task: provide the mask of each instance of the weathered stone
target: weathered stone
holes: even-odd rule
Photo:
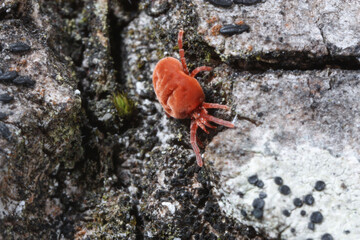
[[[358,195],[360,176],[359,160],[360,142],[360,87],[360,71],[328,70],[319,71],[269,71],[262,74],[235,73],[227,78],[234,83],[233,92],[233,103],[238,119],[244,118],[249,120],[236,120],[237,128],[224,131],[216,136],[206,149],[205,161],[213,165],[212,170],[219,172],[220,176],[217,187],[217,192],[224,196],[219,204],[224,211],[239,222],[249,224],[268,233],[272,237],[277,237],[280,231],[282,238],[305,238],[311,236],[318,240],[326,231],[337,239],[343,238],[344,230],[350,230],[349,237],[356,239],[360,234],[358,225],[359,213],[355,210],[360,208]],[[313,211],[320,209],[325,220],[313,230],[307,229],[308,220],[301,216],[302,207],[293,208],[293,197],[285,196],[278,192],[279,187],[273,180],[276,176],[284,179],[284,183],[291,187],[291,195],[301,199],[306,195],[312,195],[315,200],[312,206],[303,205]],[[252,218],[244,218],[240,209],[251,210],[253,200],[261,191],[265,191],[267,195],[262,221]],[[248,183],[247,176],[256,175],[265,181],[265,188],[260,190]],[[313,187],[319,178],[326,183],[326,190],[317,192]],[[282,209],[293,209],[288,217],[281,215]],[[238,190],[245,194],[241,199],[237,194]],[[262,85],[269,89],[264,93]],[[291,232],[291,226],[296,232]],[[239,155],[239,151],[246,154]],[[343,222],[347,223],[345,228]]]
[[[50,178],[50,173],[60,164],[69,168],[73,168],[76,162],[80,159],[82,151],[80,130],[77,118],[80,111],[80,98],[73,95],[73,87],[76,83],[70,72],[68,65],[58,59],[57,55],[48,48],[43,34],[31,26],[27,26],[20,20],[2,20],[0,24],[0,42],[6,44],[24,39],[31,43],[33,50],[29,52],[23,51],[21,55],[11,54],[7,51],[0,51],[0,66],[5,72],[11,72],[14,68],[22,76],[30,76],[20,80],[16,83],[33,86],[33,88],[26,88],[17,86],[10,82],[0,82],[0,92],[6,92],[15,97],[13,101],[1,105],[1,111],[6,113],[6,124],[1,122],[2,130],[0,142],[0,238],[25,238],[22,231],[36,238],[44,235],[48,228],[33,231],[28,220],[32,219],[33,223],[44,224],[49,222],[45,207],[42,203],[50,196],[50,189],[56,188],[54,181]],[[36,79],[37,83],[34,87],[30,78]],[[13,229],[13,221],[16,221],[16,230]]]
[[[293,1],[279,0],[269,0],[250,6],[234,5],[229,9],[219,8],[209,4],[204,4],[204,0],[194,0],[200,20],[198,31],[204,35],[204,39],[224,58],[242,58],[253,57],[265,63],[268,60],[263,56],[267,54],[273,54],[272,59],[287,52],[297,52],[300,54],[307,53],[309,58],[319,57],[323,57],[329,54],[333,56],[360,56],[360,21],[359,17],[360,5],[360,1],[352,2],[344,2],[321,0],[307,2],[302,0]],[[211,29],[214,25],[218,24],[223,25],[237,23],[235,22],[242,21],[249,25],[251,30],[247,33],[227,37],[212,34]],[[208,21],[213,18],[217,21]]]

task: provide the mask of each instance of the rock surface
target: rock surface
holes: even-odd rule
[[[356,224],[359,190],[356,185],[359,161],[359,100],[359,32],[358,3],[338,3],[334,1],[230,1],[227,8],[215,7],[211,3],[223,1],[184,0],[122,1],[84,0],[64,1],[6,0],[0,4],[0,108],[0,239],[227,239],[300,239],[307,237],[333,237],[337,239],[359,239]],[[158,60],[167,56],[178,57],[177,36],[179,28],[184,28],[184,49],[189,69],[204,65],[214,67],[213,73],[201,73],[197,77],[205,92],[206,101],[231,105],[233,112],[216,110],[210,113],[224,119],[233,119],[239,127],[233,130],[219,128],[206,135],[199,130],[198,134],[207,147],[204,152],[205,167],[197,167],[189,139],[189,120],[167,119],[152,89],[152,72]],[[112,95],[125,92],[127,100],[134,103],[133,111],[126,117],[120,115],[114,105]],[[349,225],[328,226],[346,217]],[[237,24],[242,27],[234,26],[221,30],[226,24]],[[219,31],[225,32],[230,36],[222,36]]]
[[[231,79],[233,83],[233,102],[236,115],[245,116],[257,122],[258,126],[251,122],[243,120],[237,122],[237,129],[224,131],[216,136],[206,149],[205,157],[213,164],[213,170],[219,173],[217,191],[221,198],[219,205],[229,216],[234,217],[240,222],[249,224],[269,234],[270,238],[293,239],[319,238],[328,232],[336,239],[356,239],[360,236],[359,227],[360,190],[358,186],[360,171],[359,145],[360,123],[360,76],[359,71],[327,70],[322,71],[288,72],[280,71],[257,74],[232,74]],[[266,192],[265,205],[262,209],[264,215],[260,220],[255,217],[253,202],[261,192]],[[273,180],[280,176],[283,180],[282,186],[289,186],[288,190],[283,189]],[[326,186],[323,191],[319,182],[317,188],[322,191],[315,190],[316,181],[323,181]],[[294,198],[303,199],[304,205],[294,205]],[[315,223],[315,230],[308,229],[308,225],[312,218]],[[315,218],[312,214],[318,210],[324,219]],[[260,179],[264,183],[263,187],[256,186]],[[249,181],[248,177],[257,176],[256,181]],[[306,211],[306,215],[301,215],[302,210]],[[311,194],[313,200],[305,196]]]

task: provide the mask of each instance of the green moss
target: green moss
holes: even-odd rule
[[[127,94],[123,93],[114,93],[113,96],[112,100],[115,107],[120,118],[125,118],[131,116],[135,108],[135,104],[134,101],[129,98],[128,98]]]

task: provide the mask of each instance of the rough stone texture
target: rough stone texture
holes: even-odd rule
[[[33,222],[27,225],[27,221],[21,222],[16,227],[29,229],[32,224],[40,223],[39,219],[55,217],[61,214],[61,202],[55,201],[54,194],[58,185],[57,181],[51,177],[60,168],[72,169],[81,156],[82,150],[78,115],[80,110],[81,100],[74,92],[76,84],[66,61],[61,62],[55,54],[46,46],[46,35],[19,20],[2,20],[0,24],[0,40],[2,47],[0,54],[0,68],[5,73],[9,71],[17,71],[18,75],[29,77],[35,82],[35,86],[16,85],[11,82],[0,82],[0,94],[7,93],[15,98],[9,103],[0,103],[1,111],[7,116],[1,123],[7,133],[0,138],[0,212],[1,230],[4,237],[16,236],[11,222],[34,218]],[[28,51],[23,53],[12,53],[8,47],[21,40],[32,48]],[[48,209],[51,204],[51,209],[58,209],[53,211]]]
[[[302,54],[306,53],[311,58],[327,55],[356,56],[360,56],[360,15],[359,17],[360,6],[360,2],[332,1],[323,0],[317,1],[311,1],[299,0],[295,1],[277,0],[268,0],[263,3],[249,6],[233,4],[232,8],[225,8],[217,7],[203,0],[194,0],[199,18],[199,33],[203,34],[204,38],[223,58],[238,57],[242,58],[251,57],[255,57],[259,61],[267,61],[262,56],[273,52],[275,59],[277,55],[281,55],[285,52],[298,52]],[[219,27],[228,24],[242,23],[242,22],[250,26],[250,32],[229,37],[223,36],[218,31]]]
[[[273,238],[280,236],[281,239],[303,239],[310,238],[319,239],[324,233],[329,233],[336,239],[356,239],[360,237],[359,226],[360,191],[358,185],[360,173],[360,137],[360,87],[360,71],[344,71],[327,69],[323,71],[289,72],[279,71],[253,75],[249,74],[234,74],[230,77],[233,85],[233,103],[236,114],[247,117],[260,124],[258,126],[246,120],[236,121],[237,129],[225,131],[217,135],[209,145],[205,154],[207,161],[213,163],[213,170],[220,173],[217,190],[222,197],[219,205],[228,215],[234,217],[240,222],[249,224],[266,233]],[[251,215],[253,199],[258,198],[260,192],[266,192],[264,215],[261,222]],[[306,194],[312,194],[315,200],[311,206],[295,207],[293,201],[296,197],[303,199]],[[320,211],[324,217],[323,223],[315,224],[315,231],[308,229],[311,213]],[[278,176],[282,177],[284,184],[290,187],[291,193],[285,196],[279,193],[279,187],[273,179]],[[248,183],[248,177],[256,174],[265,184],[262,189]],[[315,183],[319,180],[325,181],[326,187],[324,191],[315,191]],[[287,218],[282,212],[289,209],[291,215]],[[301,210],[307,211],[305,216],[300,215]],[[241,211],[245,211],[249,214],[245,218]]]
[[[271,153],[265,161],[255,153],[249,153],[234,146],[228,150],[222,143],[228,141],[227,134],[242,146],[254,141],[260,150],[264,141],[269,139],[284,146],[275,150],[287,156],[297,153],[298,149],[294,146],[294,133],[281,132],[275,137],[261,134],[265,126],[273,126],[269,133],[279,131],[278,123],[298,123],[296,119],[279,120],[273,116],[283,114],[280,92],[266,86],[272,83],[287,89],[294,85],[299,87],[288,93],[283,90],[288,106],[301,106],[305,109],[310,108],[315,117],[311,119],[302,111],[290,112],[289,117],[299,114],[307,120],[298,131],[303,138],[300,147],[312,148],[311,154],[337,162],[348,153],[348,162],[353,163],[351,149],[358,149],[355,141],[350,143],[356,122],[349,126],[349,109],[341,110],[333,101],[354,102],[354,86],[358,72],[338,70],[303,72],[284,72],[283,68],[299,69],[332,68],[359,69],[357,18],[347,22],[347,17],[356,14],[358,3],[337,5],[341,15],[324,6],[324,1],[302,2],[268,1],[247,7],[234,6],[220,10],[204,1],[155,0],[151,1],[79,0],[69,1],[5,0],[0,5],[0,20],[18,30],[1,35],[0,50],[5,60],[0,67],[0,73],[14,68],[23,76],[30,76],[36,83],[34,88],[0,83],[1,91],[15,98],[10,102],[2,102],[0,114],[1,149],[9,148],[10,141],[24,140],[18,156],[29,161],[1,160],[0,171],[15,174],[2,179],[9,190],[22,189],[11,213],[4,211],[0,219],[0,238],[9,239],[204,239],[262,239],[277,232],[266,220],[270,215],[270,199],[285,199],[288,209],[278,204],[271,216],[286,224],[298,222],[300,226],[288,229],[283,234],[294,240],[302,228],[308,226],[312,213],[318,211],[324,216],[321,224],[315,223],[314,237],[324,233],[332,213],[318,204],[332,196],[334,189],[345,196],[357,191],[352,184],[354,177],[330,179],[323,169],[321,179],[305,179],[306,184],[296,190],[295,177],[288,175],[297,163],[277,169],[292,192],[288,196],[276,194],[278,186],[258,172],[258,177],[263,183],[248,184],[247,179],[258,167],[273,163]],[[247,119],[236,123],[244,127],[221,134],[221,127],[206,135],[199,130],[199,136],[206,146],[216,134],[217,136],[205,152],[205,167],[198,169],[189,141],[189,120],[168,119],[156,99],[151,83],[152,72],[158,59],[168,56],[178,57],[177,36],[179,28],[184,28],[184,48],[189,70],[204,64],[215,68],[213,73],[201,73],[197,77],[205,92],[206,101],[234,105],[232,112],[215,110],[211,113],[223,119]],[[256,155],[257,165],[238,164],[244,173],[237,177],[244,182],[235,193],[244,199],[242,215],[248,214],[245,220],[225,201],[232,195],[218,187],[227,182],[218,170],[229,172],[224,164],[211,165],[213,161],[220,160],[224,151],[242,158],[251,159]],[[243,21],[251,27],[250,32],[226,38],[216,34],[223,19]],[[135,102],[135,109],[129,118],[117,116],[111,95],[123,91]],[[315,200],[312,207],[304,203],[301,209],[307,211],[301,222],[294,217],[293,197],[301,198],[311,192]],[[21,55],[9,53],[10,44],[19,40],[31,46],[32,50]],[[266,81],[259,88],[264,95],[252,96],[251,87],[262,81]],[[313,140],[312,130],[320,140],[306,146],[303,134],[308,134]],[[326,186],[324,191],[314,191],[316,180],[323,180]],[[255,71],[266,71],[257,75],[242,72],[249,63]],[[251,216],[254,205],[258,217],[264,215],[263,226]],[[9,209],[10,203],[1,186],[1,200]],[[340,142],[330,142],[341,129],[345,129]],[[337,37],[343,28],[354,32],[345,38]],[[357,236],[351,225],[342,238]],[[268,101],[260,102],[265,95],[269,101],[279,100],[272,109]],[[23,176],[29,165],[36,167],[32,174]],[[44,89],[44,99],[35,97],[39,88]],[[41,56],[39,62],[48,64],[35,65],[35,56]],[[12,110],[22,119],[6,115]],[[322,99],[334,93],[331,103]],[[252,202],[257,198],[263,198],[265,205],[262,212],[262,201]],[[68,113],[63,100],[67,97],[74,101],[66,104]],[[342,110],[347,118],[337,118]],[[327,138],[323,137],[331,131],[335,134]],[[18,31],[25,37],[18,40]],[[271,73],[269,68],[282,69]],[[54,104],[54,98],[64,104]],[[69,127],[73,127],[73,132],[65,132]],[[356,147],[348,149],[342,143]],[[257,233],[251,224],[263,232]],[[346,186],[350,193],[342,193]],[[249,108],[262,109],[259,113]],[[344,184],[338,187],[337,183],[342,180]],[[342,90],[348,90],[347,94],[340,94]],[[326,115],[327,119],[315,119]],[[212,13],[219,15],[212,19]],[[285,219],[284,213],[291,215]],[[301,173],[306,176],[305,168]],[[275,191],[268,190],[270,185]]]

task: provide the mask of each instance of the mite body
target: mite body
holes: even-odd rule
[[[197,164],[201,167],[203,164],[198,146],[198,143],[201,147],[202,145],[196,135],[197,128],[199,127],[209,134],[206,127],[213,128],[217,128],[208,122],[213,122],[231,128],[235,127],[232,123],[209,115],[206,109],[210,108],[229,109],[227,106],[218,104],[204,102],[205,98],[204,92],[195,77],[195,75],[201,71],[211,71],[211,67],[202,66],[195,69],[189,74],[184,55],[184,51],[182,47],[182,42],[183,30],[180,30],[178,36],[178,41],[180,60],[170,57],[162,59],[157,63],[153,73],[153,84],[156,95],[159,101],[168,115],[177,119],[191,118],[190,137],[190,141],[196,156]]]

